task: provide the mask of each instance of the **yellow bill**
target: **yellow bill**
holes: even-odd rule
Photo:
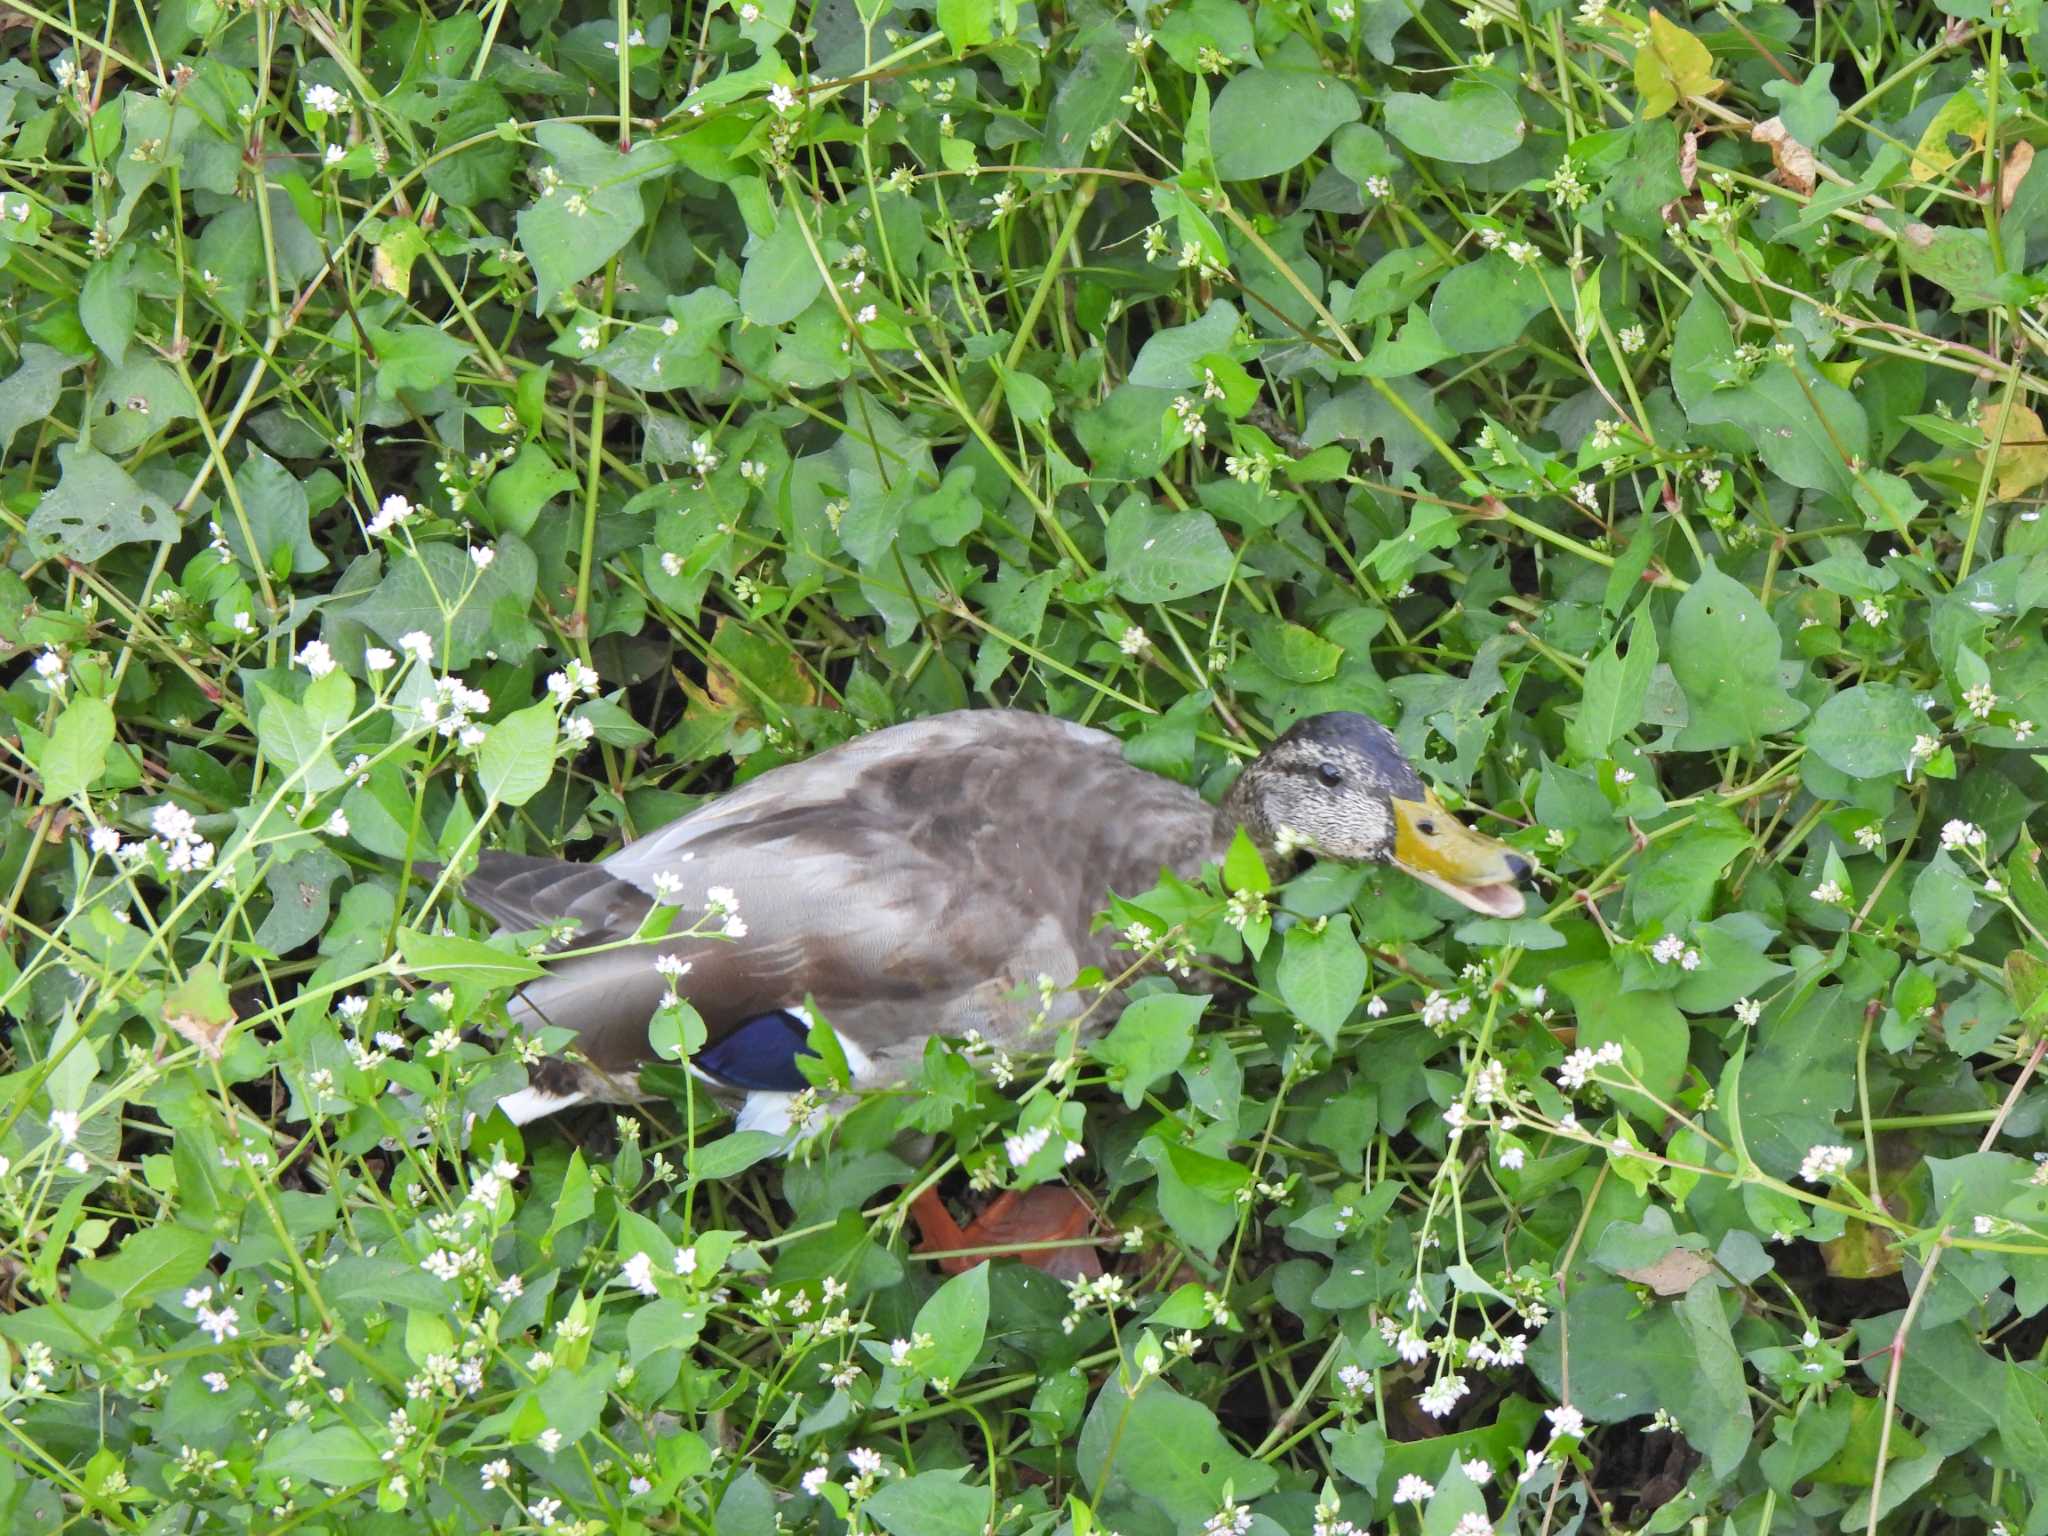
[[[1413,877],[1476,912],[1500,918],[1519,917],[1527,904],[1518,883],[1531,872],[1531,862],[1505,844],[1464,827],[1426,787],[1424,801],[1393,799],[1396,835],[1393,863]]]

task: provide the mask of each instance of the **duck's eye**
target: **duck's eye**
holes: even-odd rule
[[[1423,836],[1434,836],[1436,831],[1435,823],[1430,820],[1424,820],[1417,823],[1417,831]]]
[[[1342,771],[1333,764],[1325,763],[1318,766],[1318,776],[1323,784],[1330,787],[1335,787],[1342,783],[1343,776]]]

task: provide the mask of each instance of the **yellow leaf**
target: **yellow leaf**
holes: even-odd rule
[[[1911,175],[1918,181],[1934,180],[1945,174],[1962,157],[1949,148],[1949,136],[1956,135],[1966,138],[1973,150],[1981,150],[1988,127],[1984,103],[1973,90],[1965,89],[1955,93],[1939,110],[1924,129],[1915,148],[1911,164]]]
[[[1660,11],[1650,12],[1650,38],[1638,49],[1634,63],[1635,82],[1641,99],[1640,117],[1659,117],[1681,101],[1691,97],[1711,97],[1724,89],[1724,83],[1713,75],[1713,60],[1707,47],[1698,38],[1667,20]]]
[[[2048,442],[2040,416],[2031,409],[2014,403],[2008,411],[2002,402],[1986,401],[1980,406],[1978,426],[1989,444],[1997,441],[1996,498],[2008,501],[2017,499],[2048,480]],[[2005,423],[2002,435],[1999,430],[2001,419]]]

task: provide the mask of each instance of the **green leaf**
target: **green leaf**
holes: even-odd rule
[[[1908,691],[1891,683],[1861,683],[1831,695],[1816,712],[1802,739],[1825,763],[1854,778],[1874,778],[1903,772],[1912,764],[1915,739],[1932,731],[1928,716]]]
[[[554,752],[558,726],[555,708],[548,704],[535,704],[514,712],[489,726],[477,754],[477,780],[492,802],[512,806],[523,805],[548,784],[554,773]]]
[[[912,1330],[914,1334],[928,1334],[934,1342],[924,1372],[932,1380],[957,1385],[968,1372],[981,1350],[989,1317],[989,1264],[979,1264],[947,1280],[920,1308]]]
[[[435,639],[435,664],[452,671],[467,667],[489,647],[506,663],[521,660],[536,647],[540,638],[525,615],[537,587],[537,562],[530,546],[509,533],[496,541],[496,558],[479,574],[461,547],[445,542],[426,544],[400,560],[383,580],[359,597],[336,603],[328,612],[367,626],[388,646],[396,648],[402,635],[418,630]]]
[[[1338,1030],[1359,1003],[1369,976],[1369,963],[1352,930],[1349,913],[1331,916],[1324,927],[1299,922],[1287,930],[1277,980],[1280,996],[1297,1019],[1334,1047]]]
[[[689,1171],[692,1178],[699,1181],[722,1182],[781,1152],[785,1144],[785,1137],[764,1131],[740,1130],[698,1147],[689,1158]]]
[[[1550,309],[1553,294],[1561,299],[1570,291],[1562,271],[1544,264],[1525,267],[1497,250],[1455,268],[1436,286],[1428,314],[1441,343],[1459,354],[1488,351],[1521,343],[1530,320]]]
[[[739,310],[750,324],[766,326],[783,326],[806,310],[823,289],[824,276],[805,236],[797,209],[785,205],[771,234],[754,242],[746,258],[739,286]]]
[[[388,329],[374,329],[369,333],[377,364],[377,393],[386,400],[396,399],[401,392],[429,393],[448,383],[471,350],[467,344],[440,328],[418,324],[404,324]]]
[[[235,478],[254,548],[244,536],[242,518],[229,516],[222,522],[222,532],[237,558],[273,574],[310,575],[326,569],[329,560],[312,537],[309,525],[310,503],[305,485],[261,449],[251,448]]]
[[[1616,1104],[1647,1126],[1663,1125],[1667,1113],[1657,1101],[1669,1104],[1687,1066],[1691,1034],[1689,1024],[1664,993],[1622,993],[1614,966],[1602,960],[1551,972],[1550,981],[1568,996],[1579,1018],[1577,1046],[1594,1049],[1611,1041],[1623,1046],[1623,1067],[1647,1092],[1624,1088],[1609,1090]]]
[[[1998,1424],[2001,1437],[2023,1472],[2036,1501],[2048,1495],[2048,1376],[2008,1359],[2005,1370],[2005,1391]]]
[[[204,1269],[213,1247],[212,1235],[189,1226],[167,1224],[137,1229],[124,1238],[113,1254],[81,1260],[77,1271],[126,1307],[146,1301],[152,1295],[189,1285]]]
[[[1955,864],[1946,851],[1938,851],[1914,879],[1910,896],[1910,910],[1922,947],[1934,953],[1950,953],[1968,943],[1970,936],[1970,919],[1976,907],[1976,883]]]
[[[996,0],[937,0],[936,14],[939,26],[956,55],[991,42],[995,38]]]
[[[1201,386],[1200,360],[1208,355],[1226,350],[1242,318],[1237,307],[1224,298],[1213,301],[1200,318],[1185,325],[1162,329],[1149,337],[1139,351],[1129,374],[1130,383],[1149,388],[1180,390]]]
[[[1388,131],[1410,150],[1432,159],[1459,164],[1482,164],[1497,160],[1519,148],[1528,129],[1515,100],[1495,87],[1479,81],[1462,81],[1450,86],[1439,98],[1404,92],[1387,95],[1383,108]]]
[[[1766,736],[1791,728],[1805,718],[1808,709],[1788,693],[1779,678],[1780,637],[1768,614],[1752,593],[1710,565],[1680,600],[1671,623],[1671,668],[1687,700],[1690,716],[1675,745],[1681,750],[1694,751],[1753,745]]]
[[[1763,81],[1761,90],[1780,104],[1779,115],[1788,133],[1801,144],[1815,148],[1831,133],[1839,120],[1839,106],[1831,91],[1832,69],[1821,66],[1802,83],[1775,79]]]
[[[1626,656],[1619,651],[1619,635],[1587,666],[1579,712],[1566,726],[1566,740],[1580,757],[1587,760],[1603,758],[1611,744],[1629,733],[1642,719],[1643,704],[1659,655],[1654,624],[1646,607],[1639,609],[1629,628]]]
[[[342,785],[347,778],[333,758],[331,748],[332,734],[299,702],[280,694],[266,684],[256,685],[262,708],[257,717],[257,741],[268,761],[291,776],[302,790],[318,794]]]
[[[1265,893],[1272,889],[1271,876],[1256,846],[1242,827],[1234,833],[1222,867],[1224,884],[1230,891]]]
[[[21,427],[47,418],[62,395],[64,376],[81,364],[56,348],[30,341],[21,347],[19,367],[0,384],[0,454],[8,450]]]
[[[1210,116],[1210,137],[1218,176],[1225,181],[1253,180],[1290,170],[1316,151],[1340,127],[1360,119],[1357,97],[1344,79],[1332,72],[1269,67],[1234,73],[1214,100]]]
[[[114,710],[104,699],[80,695],[66,704],[35,760],[43,784],[42,804],[54,804],[84,793],[105,769],[107,753],[115,741],[116,725]]]
[[[121,247],[112,258],[95,262],[86,273],[78,298],[80,319],[94,343],[116,369],[124,366],[138,315],[138,296],[131,272],[134,247]]]
[[[1112,514],[1107,531],[1107,566],[1116,591],[1131,602],[1170,602],[1212,590],[1227,581],[1235,562],[1214,518],[1206,511],[1164,512],[1140,496],[1131,496]]]
[[[1162,1381],[1149,1381],[1133,1396],[1114,1372],[1098,1395],[1081,1432],[1076,1461],[1082,1480],[1099,1507],[1120,1493],[1157,1507],[1169,1520],[1196,1525],[1216,1514],[1226,1489],[1246,1503],[1273,1488],[1278,1476],[1273,1466],[1244,1457],[1225,1436],[1210,1409],[1173,1391]]]
[[[862,1506],[867,1516],[892,1536],[981,1536],[993,1521],[997,1505],[989,1488],[967,1485],[967,1469],[953,1468],[924,1472],[883,1483]]]
[[[1683,1424],[1687,1440],[1705,1453],[1716,1478],[1729,1478],[1741,1465],[1749,1449],[1753,1427],[1742,1361],[1738,1354],[1724,1304],[1725,1293],[1710,1275],[1694,1283],[1676,1308],[1695,1355]]]
[[[532,528],[544,506],[554,498],[576,488],[576,475],[559,465],[539,443],[523,443],[511,462],[491,477],[484,502],[495,530],[525,536]]]
[[[384,1472],[380,1449],[355,1427],[345,1424],[329,1424],[316,1428],[300,1423],[287,1423],[264,1444],[259,1465],[266,1476],[303,1480],[328,1489],[345,1490],[377,1482]]]
[[[435,934],[403,926],[396,933],[396,943],[407,974],[429,983],[464,983],[489,988],[517,986],[545,974],[545,968],[532,957],[478,941],[454,935]]]
[[[643,138],[625,155],[581,127],[558,121],[541,121],[531,129],[534,140],[552,157],[559,180],[516,217],[518,238],[533,267],[537,288],[536,305],[544,311],[558,296],[602,267],[640,231],[645,215],[640,183],[667,174],[675,163],[660,140]]]
[[[113,549],[130,542],[175,540],[181,532],[178,516],[167,501],[146,491],[109,457],[77,443],[61,445],[56,453],[63,472],[57,486],[44,495],[27,520],[28,546],[41,558],[62,556],[85,563],[96,562]]]
[[[1736,1099],[1743,1139],[1754,1162],[1781,1180],[1793,1178],[1810,1146],[1840,1141],[1835,1119],[1854,1103],[1856,1050],[1861,1026],[1861,1006],[1841,987],[1831,987],[1801,996],[1766,1020],[1759,1032],[1762,1046],[1751,1053],[1741,1072]]]
[[[1109,1084],[1121,1089],[1127,1106],[1136,1109],[1153,1084],[1177,1070],[1192,1048],[1194,1029],[1209,1001],[1204,996],[1154,992],[1127,1005],[1114,1028],[1091,1047],[1091,1054],[1109,1067]]]

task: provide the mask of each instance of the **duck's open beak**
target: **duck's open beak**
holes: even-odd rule
[[[1499,918],[1516,918],[1525,911],[1525,900],[1518,883],[1532,873],[1530,861],[1501,842],[1468,829],[1440,804],[1433,792],[1426,789],[1424,801],[1392,800],[1396,829],[1393,863],[1421,882],[1445,894],[1475,912]]]

